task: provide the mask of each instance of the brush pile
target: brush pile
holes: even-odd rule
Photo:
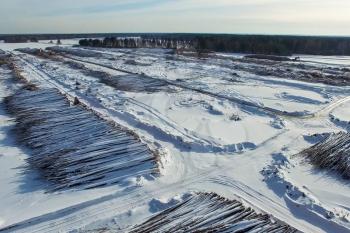
[[[267,214],[258,214],[253,209],[243,206],[241,202],[234,200],[229,200],[214,193],[197,193],[192,195],[186,200],[156,215],[140,225],[133,227],[130,232],[134,233],[157,232],[270,232],[279,233],[297,232],[297,230],[287,225],[275,220]]]
[[[340,132],[335,134],[331,134],[326,138],[320,142],[309,148],[302,151],[299,155],[306,157],[312,164],[318,167],[323,169],[327,169],[335,171],[339,174],[346,179],[350,179],[350,133]]]
[[[96,115],[79,104],[71,106],[68,100],[55,89],[48,89],[31,91],[22,89],[12,96],[8,97],[5,102],[10,113],[15,116],[17,123],[15,129],[19,142],[32,150],[31,157],[27,159],[28,165],[26,169],[36,169],[44,179],[52,182],[53,186],[52,190],[60,190],[69,188],[86,189],[108,185],[124,181],[131,177],[144,176],[151,177],[158,173],[157,157],[135,134],[100,118]]]

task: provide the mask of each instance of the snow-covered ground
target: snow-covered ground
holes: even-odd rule
[[[225,58],[241,58],[241,55],[231,54],[205,59],[200,59],[169,54],[168,50],[148,49],[88,49],[70,47],[78,40],[62,40],[64,54],[46,58],[23,53],[14,49],[27,47],[44,49],[52,45],[45,41],[37,43],[13,44],[0,43],[0,49],[11,53],[15,64],[21,71],[22,76],[40,88],[57,88],[61,93],[76,97],[92,111],[98,113],[106,120],[115,122],[134,132],[151,147],[160,151],[160,176],[152,181],[138,176],[133,182],[89,190],[46,193],[45,188],[48,184],[34,172],[23,172],[22,168],[26,163],[25,158],[30,157],[31,151],[17,143],[11,130],[15,123],[5,108],[5,104],[0,105],[0,232],[34,232],[61,232],[109,229],[122,232],[136,224],[140,224],[151,216],[180,202],[187,195],[194,192],[213,192],[230,199],[238,200],[260,212],[265,212],[301,231],[308,232],[350,232],[350,192],[349,181],[323,170],[316,169],[301,158],[294,155],[320,140],[318,134],[347,131],[345,124],[350,121],[350,87],[329,85],[257,74],[248,70],[251,66],[268,66],[263,64],[242,63]],[[321,69],[324,63],[328,63],[337,69],[347,68],[346,57],[301,56],[301,64],[306,64],[316,70]],[[0,96],[2,100],[19,87],[8,68],[0,66]],[[135,89],[136,85],[144,83],[143,78],[159,84],[157,89]],[[276,64],[287,67],[292,71],[300,68],[288,63]]]
[[[0,49],[6,51],[12,51],[19,48],[40,48],[44,49],[47,47],[54,46],[57,42],[57,40],[52,40],[53,43],[49,43],[52,41],[50,40],[41,40],[38,42],[18,43],[6,43],[0,42]],[[61,40],[61,46],[69,46],[78,45],[79,39],[72,39],[68,40]]]
[[[344,65],[348,67],[350,66],[350,57],[348,56],[316,56],[304,55],[300,55],[300,59],[301,59],[308,62],[312,62],[319,63],[327,65]]]

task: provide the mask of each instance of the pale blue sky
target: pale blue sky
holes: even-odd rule
[[[1,0],[0,15],[0,34],[9,33],[82,33],[105,32],[197,32],[220,33],[279,34],[328,35],[350,35],[350,0]]]

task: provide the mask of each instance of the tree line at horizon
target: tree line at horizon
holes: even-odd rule
[[[156,48],[177,49],[181,48],[202,51],[230,52],[241,53],[259,54],[280,55],[284,55],[289,56],[295,54],[326,55],[350,55],[350,38],[334,37],[312,37],[290,36],[269,36],[247,35],[214,35],[176,34],[174,35],[147,35],[140,37],[106,37],[103,39],[83,39],[79,41],[80,46],[116,48]]]
[[[37,34],[15,35],[0,35],[0,40],[9,43],[15,43],[36,42],[40,40],[50,40],[80,38],[87,38],[80,41],[82,46],[108,47],[125,48],[137,48],[141,47],[150,48],[168,48],[172,49],[183,48],[199,50],[207,50],[221,52],[228,52],[258,54],[281,55],[303,54],[318,55],[350,55],[350,37],[299,36],[261,35],[243,35],[221,34],[157,33],[101,33],[99,34]],[[88,39],[90,38],[106,38],[104,39]]]

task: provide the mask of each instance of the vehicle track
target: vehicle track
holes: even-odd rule
[[[181,140],[181,144],[183,144],[187,147],[191,147],[193,151],[198,150],[199,152],[208,151],[226,151],[237,152],[237,150],[232,151],[232,145],[221,145],[214,142],[209,141],[209,139],[197,136],[195,132],[188,133],[188,132],[179,128],[171,122],[161,117],[161,113],[149,106],[139,102],[130,98],[126,98],[128,101],[130,103],[140,107],[154,116],[171,128],[178,132],[184,140]],[[91,105],[87,102],[85,103],[83,98],[78,94],[71,87],[66,85],[65,83],[53,78],[47,78],[53,76],[51,75],[25,58],[17,56],[21,61],[28,65],[29,68],[35,73],[43,80],[47,83],[51,84],[55,87],[61,91],[61,93],[66,95],[73,99],[77,96],[87,106]],[[151,130],[149,128],[154,126],[150,126],[146,123],[143,123],[137,119],[130,113],[125,112],[122,114],[130,117],[123,117],[124,121],[126,118],[130,119],[134,119],[134,121],[127,120],[129,124],[134,125],[138,125],[137,129],[138,128],[145,128],[150,134]],[[174,140],[179,140],[177,136],[164,131],[156,126],[156,130],[158,131],[166,137],[174,137],[168,140],[174,144]],[[114,112],[118,111],[111,108],[110,110]],[[100,112],[95,109],[91,109],[94,111],[100,113]],[[105,108],[102,105],[101,108]],[[102,113],[99,115],[103,115]]]
[[[140,206],[157,197],[173,190],[174,189],[181,190],[192,184],[208,177],[217,171],[214,169],[193,175],[184,180],[159,188],[155,191],[149,192],[137,189],[133,191],[126,190],[125,194],[121,195],[118,193],[91,201],[87,203],[83,203],[52,213],[37,217],[0,229],[0,232],[13,232],[13,231],[26,233],[30,232],[33,233],[59,232],[64,226],[64,229],[76,229],[80,222],[89,220],[89,222],[97,221],[95,220],[101,215],[105,216],[109,214],[111,217],[117,213],[123,212],[130,209],[131,206]],[[121,203],[117,205],[109,202],[114,200]]]
[[[151,77],[154,79],[165,82],[169,85],[175,86],[183,89],[192,91],[196,92],[221,99],[223,99],[242,105],[257,108],[262,110],[268,113],[277,115],[281,116],[296,117],[300,118],[303,117],[312,117],[315,115],[312,113],[304,114],[293,112],[288,112],[275,109],[269,107],[261,106],[261,105],[238,98],[231,96],[230,97],[216,93],[211,92],[200,88],[193,87],[177,82]],[[116,71],[137,75],[141,75],[141,74],[118,68],[113,67],[108,65],[102,64],[81,59],[74,58],[70,56],[61,54],[61,56],[78,62],[95,65]]]

